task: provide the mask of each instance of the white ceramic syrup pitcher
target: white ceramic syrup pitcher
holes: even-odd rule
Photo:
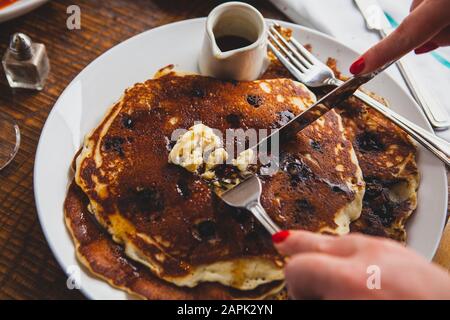
[[[200,72],[205,75],[223,79],[231,79],[240,81],[257,79],[266,68],[268,64],[267,53],[267,29],[264,18],[259,11],[250,5],[240,2],[229,2],[218,6],[212,10],[207,19],[206,26],[206,32],[203,45],[199,59],[199,64]]]

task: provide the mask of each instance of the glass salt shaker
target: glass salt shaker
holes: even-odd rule
[[[50,65],[45,46],[44,44],[37,43],[33,43],[29,37],[22,33],[15,33],[12,37],[8,48],[3,58],[2,63],[9,83],[12,88],[20,88],[40,90],[44,88],[45,83],[50,70]]]

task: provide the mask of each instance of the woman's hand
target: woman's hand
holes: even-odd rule
[[[357,74],[371,72],[387,63],[404,55],[412,50],[417,54],[428,52],[442,46],[446,46],[450,45],[450,0],[414,0],[412,4],[410,13],[394,32],[371,48],[353,63],[350,68],[350,73]]]
[[[287,286],[291,297],[297,299],[450,299],[450,275],[443,269],[430,263],[412,251],[391,240],[366,236],[359,234],[352,234],[338,237],[317,234],[305,231],[283,231],[272,236],[274,243],[279,252],[289,257],[285,268]]]

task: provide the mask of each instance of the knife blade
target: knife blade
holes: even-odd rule
[[[441,104],[439,104],[429,92],[420,87],[409,67],[403,60],[398,60],[397,66],[402,76],[405,81],[410,92],[424,112],[431,125],[437,130],[444,130],[450,127],[450,119],[448,114]],[[375,30],[379,32],[382,38],[386,37],[394,30],[390,24],[377,0],[354,0],[358,8],[361,12],[366,22],[367,28],[371,30]]]
[[[376,30],[382,33],[383,38],[384,37],[391,33],[393,29],[390,24],[386,17],[377,0],[354,0],[357,6],[365,19],[366,23],[368,29],[372,30]]]

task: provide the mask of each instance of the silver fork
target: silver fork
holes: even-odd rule
[[[282,64],[287,68],[294,77],[308,87],[337,86],[341,85],[344,82],[336,78],[332,70],[326,65],[319,60],[297,41],[294,38],[286,39],[275,29],[280,26],[277,24],[272,24],[269,29],[269,37],[273,44],[269,41],[268,46]],[[353,94],[358,98],[370,106],[393,122],[426,148],[447,165],[450,166],[450,143],[438,137],[396,113],[368,95],[359,90]]]
[[[260,199],[262,191],[261,180],[255,175],[253,175],[236,186],[220,195],[221,199],[226,203],[231,206],[248,209],[266,229],[271,235],[275,234],[281,230],[273,221],[262,206],[260,202]]]

